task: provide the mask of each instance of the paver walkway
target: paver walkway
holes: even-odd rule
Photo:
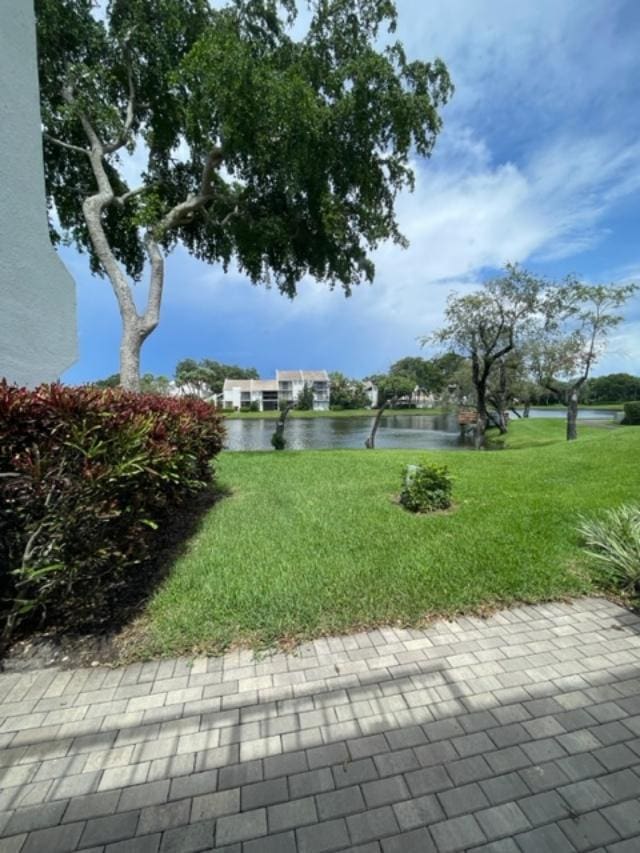
[[[34,853],[82,850],[109,853],[166,853],[221,849],[238,853],[315,853],[338,850],[393,853],[468,850],[507,853],[544,853],[591,850],[625,853],[640,850],[640,618],[606,601],[590,598],[573,604],[550,604],[503,611],[485,620],[470,618],[439,622],[424,631],[389,629],[308,643],[294,655],[279,654],[260,661],[244,650],[220,658],[156,662],[120,668],[0,674],[0,852]]]

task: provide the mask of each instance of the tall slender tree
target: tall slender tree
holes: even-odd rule
[[[546,322],[537,335],[535,344],[532,348],[532,365],[540,385],[557,395],[567,405],[567,440],[575,440],[577,436],[577,419],[580,394],[594,365],[603,352],[610,334],[622,321],[621,309],[638,288],[635,284],[618,285],[584,284],[571,276],[564,281],[549,288],[545,300]]]
[[[413,185],[412,158],[430,156],[441,126],[440,110],[453,88],[443,61],[410,61],[398,41],[381,48],[381,30],[395,30],[397,9],[391,0],[314,0],[309,28],[298,41],[290,33],[296,11],[295,0],[232,0],[214,8],[205,0],[108,0],[103,17],[96,14],[92,0],[36,0],[46,181],[54,240],[64,239],[89,252],[92,271],[109,279],[121,314],[120,378],[126,388],[139,388],[141,346],[159,323],[164,280],[165,255],[179,243],[197,258],[227,267],[232,259],[253,283],[272,283],[291,298],[306,273],[348,293],[356,283],[374,278],[369,252],[386,238],[405,245],[394,214],[397,192]],[[144,161],[138,186],[128,184],[125,152]],[[145,273],[149,287],[144,309],[134,297],[134,285]]]

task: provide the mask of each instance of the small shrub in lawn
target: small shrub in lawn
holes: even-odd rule
[[[272,434],[271,439],[271,444],[275,450],[284,450],[286,447],[286,440],[282,430],[276,428],[276,431]]]
[[[109,600],[113,603],[141,562],[149,556],[157,527],[170,512],[212,481],[211,459],[220,451],[225,436],[221,418],[212,405],[195,398],[173,398],[108,389],[44,385],[32,391],[4,383],[0,381],[0,624],[5,625],[2,637],[5,644],[18,623],[36,612],[56,620],[77,625],[103,618]]]
[[[407,509],[414,512],[428,512],[450,508],[452,502],[452,483],[447,467],[427,464],[420,465],[410,465],[405,468],[404,475],[404,484],[400,496],[400,502]]]
[[[625,505],[615,509],[610,509],[599,519],[582,519],[578,529],[585,546],[606,585],[620,591],[633,595],[640,594],[640,505]]]
[[[624,416],[622,423],[626,425],[640,425],[640,401],[635,401],[631,402],[624,403]]]

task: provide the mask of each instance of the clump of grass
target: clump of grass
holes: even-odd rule
[[[627,594],[636,595],[640,593],[640,505],[629,504],[605,512],[600,518],[592,519],[583,518],[579,526],[579,532],[587,549],[604,581],[610,586]]]

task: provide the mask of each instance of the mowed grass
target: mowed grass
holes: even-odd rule
[[[141,656],[222,650],[240,642],[257,647],[384,623],[418,624],[430,615],[578,595],[592,589],[575,532],[578,516],[640,497],[640,428],[581,427],[578,442],[564,442],[564,421],[520,421],[511,426],[512,439],[519,449],[490,452],[424,452],[393,450],[355,450],[266,453],[224,453],[217,462],[219,480],[232,492],[209,512],[185,553],[149,604],[140,626],[135,654]],[[446,462],[455,479],[455,511],[428,516],[412,515],[395,503],[404,464],[424,461]],[[544,446],[523,447],[529,439],[537,443],[544,436]]]

